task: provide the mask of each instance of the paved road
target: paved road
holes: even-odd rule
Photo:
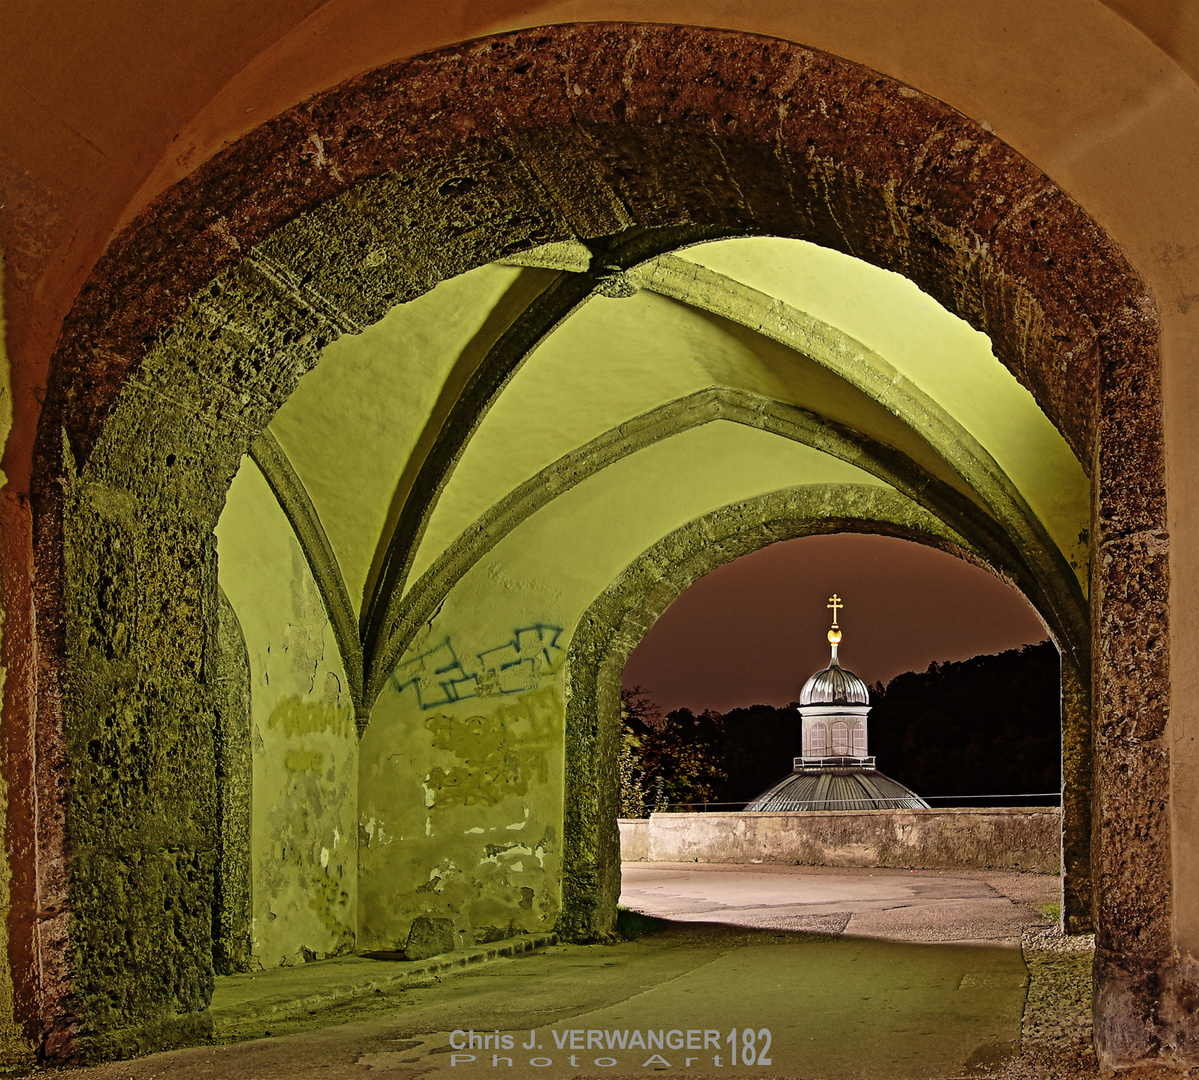
[[[1039,921],[1039,907],[1059,899],[1060,879],[1045,875],[992,873],[983,871],[924,871],[766,866],[625,863],[622,870],[622,904],[637,911],[676,921],[714,921],[737,926],[831,933],[912,942],[983,941],[1018,944],[1023,927]]]
[[[182,1080],[364,1077],[381,1072],[399,1080],[532,1076],[802,1077],[829,1080],[914,1080],[981,1075],[1016,1049],[1026,981],[1025,965],[1013,941],[1023,924],[1038,917],[1030,905],[1052,897],[1055,882],[1031,877],[767,868],[746,869],[632,865],[625,868],[625,903],[648,912],[671,915],[673,922],[662,931],[614,946],[564,946],[488,965],[432,985],[376,998],[303,1023],[272,1024],[272,1037],[226,1046],[192,1048],[65,1074],[80,1080]]]

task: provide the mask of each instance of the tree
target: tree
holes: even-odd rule
[[[709,710],[697,717],[686,709],[675,710],[664,718],[642,687],[622,690],[621,742],[618,763],[620,782],[620,811],[622,816],[641,817],[672,804],[712,801],[716,798],[716,785],[725,778],[721,764],[723,723],[720,714]]]
[[[726,776],[717,789],[718,800],[726,802],[748,802],[775,784],[790,769],[793,758],[801,753],[802,745],[800,717],[794,703],[786,708],[760,704],[733,710],[723,716],[724,737],[720,749],[721,758]]]
[[[1060,660],[1052,643],[1046,642],[994,655],[977,656],[966,661],[934,663],[924,672],[900,674],[885,686],[871,686],[870,742],[881,768],[922,795],[990,796],[1060,791]],[[972,797],[970,805],[983,805]]]
[[[621,691],[621,713],[620,744],[618,753],[619,817],[629,819],[646,817],[653,811],[664,809],[665,799],[661,780],[648,776],[643,759],[643,739],[652,729],[652,720],[662,720],[657,709],[640,686]]]
[[[1055,646],[1047,642],[959,662],[932,663],[926,671],[905,673],[870,688],[869,749],[881,770],[923,795],[971,796],[968,805],[985,805],[977,797],[1060,791],[1060,667]],[[801,722],[796,702],[784,707],[756,705],[720,714],[709,709],[697,715],[685,707],[662,716],[644,689],[637,687],[622,693],[621,813],[640,817],[667,804],[750,801],[781,779],[801,752]]]

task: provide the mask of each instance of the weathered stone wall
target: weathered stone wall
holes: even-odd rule
[[[267,716],[255,715],[253,866],[253,944],[255,961],[264,968],[296,964],[346,953],[355,947],[357,914],[356,730],[351,709],[337,702],[290,697],[276,703]]]
[[[984,868],[1056,873],[1061,872],[1060,811],[1055,808],[1013,809],[962,809],[754,813],[658,813],[643,821],[620,821],[621,856],[624,861],[687,862],[748,864],[757,862],[849,867]]]
[[[64,487],[64,567],[74,601],[62,625],[71,676],[62,701],[61,745],[44,726],[38,758],[43,785],[38,812],[61,818],[69,869],[65,895],[51,900],[58,932],[51,942],[69,955],[73,977],[50,984],[68,1017],[46,1043],[47,1057],[72,1051],[93,1057],[128,1056],[155,1047],[205,1039],[212,1030],[207,1008],[213,986],[212,919],[217,852],[214,673],[217,588],[211,520],[206,520],[204,492],[184,492],[170,472],[194,442],[146,399],[127,405],[137,455],[106,445],[96,449],[82,475],[71,475]],[[164,503],[161,515],[148,510],[158,498]]]
[[[1113,1023],[1096,1028],[1112,1062],[1155,1054],[1194,1021],[1160,1019],[1155,1006],[1171,941],[1167,755],[1161,737],[1168,694],[1168,617],[1155,310],[1112,241],[1036,168],[967,117],[871,71],[783,42],[696,30],[588,26],[543,29],[391,67],[303,104],[212,159],[113,242],[66,322],[47,388],[34,478],[38,571],[40,868],[41,970],[54,991],[37,1001],[54,1054],[74,1054],[89,1033],[138,1026],[157,1042],[201,1031],[211,980],[215,762],[203,653],[216,619],[211,530],[238,458],[327,341],[471,266],[557,238],[613,236],[632,226],[704,222],[716,235],[764,232],[807,238],[905,274],[993,339],[996,353],[1028,388],[1098,479],[1094,571],[1098,772],[1094,876],[1105,885],[1097,963],[1113,994],[1096,999]],[[529,346],[620,263],[559,291],[527,336]],[[108,899],[125,889],[145,945],[135,955],[111,925]],[[430,460],[451,463],[471,425],[465,414]],[[509,371],[500,366],[479,383],[478,400],[501,386]],[[1165,978],[1183,997],[1192,993],[1175,971]],[[146,867],[130,865],[131,851],[146,852]]]

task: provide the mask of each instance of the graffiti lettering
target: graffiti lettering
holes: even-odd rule
[[[564,628],[550,624],[538,623],[514,629],[512,639],[476,654],[475,661],[459,657],[448,636],[443,643],[428,651],[402,660],[392,672],[392,682],[398,693],[411,686],[416,694],[420,708],[426,710],[475,697],[519,693],[536,689],[545,675],[552,673],[563,648],[558,643]]]

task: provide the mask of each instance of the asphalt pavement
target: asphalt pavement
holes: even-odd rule
[[[1039,908],[1055,900],[1059,879],[1038,875],[752,866],[625,864],[622,904],[664,922],[624,918],[643,934],[616,945],[549,945],[518,954],[449,958],[403,977],[403,962],[354,960],[316,963],[218,985],[213,1014],[227,1018],[222,1036],[242,1041],[179,1050],[84,1069],[54,1070],[66,1080],[181,1080],[363,1077],[381,1072],[398,1080],[498,1077],[794,1077],[809,1080],[934,1080],[987,1075],[1018,1048],[1028,973],[1018,944],[1023,927],[1045,923]],[[306,1007],[288,1014],[264,1003],[303,998]],[[347,978],[358,981],[362,994],[346,996]]]

